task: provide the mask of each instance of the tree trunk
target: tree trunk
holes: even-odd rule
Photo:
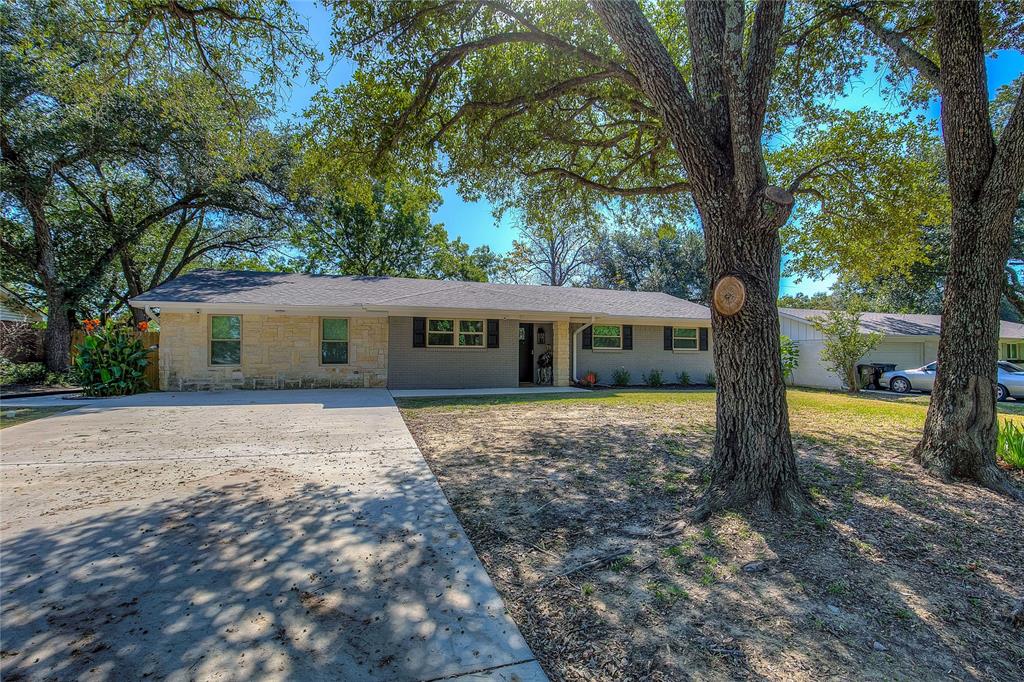
[[[71,326],[68,306],[63,289],[55,285],[47,289],[47,324],[44,334],[45,363],[48,370],[54,372],[62,372],[68,369],[70,362],[71,338]]]
[[[1011,163],[1023,150],[1011,148],[1020,145],[1021,107],[1019,101],[997,148],[989,117],[982,34],[977,2],[936,2],[936,33],[941,69],[941,118],[946,152],[952,208],[950,259],[944,298],[936,380],[922,438],[912,454],[926,471],[944,480],[962,476],[989,488],[1024,500],[1024,493],[1012,486],[995,461],[997,426],[995,399],[999,328],[999,305],[1004,283],[1004,268],[1009,252],[1013,216],[1024,181]]]
[[[814,509],[800,485],[789,428],[787,403],[782,373],[777,302],[781,262],[779,229],[791,215],[793,198],[788,192],[768,186],[761,148],[761,131],[784,18],[785,2],[759,3],[744,58],[744,13],[735,7],[712,3],[689,3],[687,22],[695,69],[699,73],[697,94],[692,95],[679,69],[637,3],[618,0],[590,0],[594,8],[636,74],[639,86],[657,111],[686,169],[688,182],[704,228],[708,276],[712,286],[727,274],[742,280],[746,291],[745,305],[728,318],[712,309],[712,329],[717,380],[716,429],[710,486],[692,516],[699,520],[726,508],[801,515]],[[729,102],[726,110],[719,105],[723,95]]]
[[[922,439],[914,451],[914,457],[929,473],[945,481],[955,477],[973,479],[983,486],[1024,500],[1024,495],[1011,485],[995,461],[998,428],[995,400],[999,328],[999,303],[1003,285],[1003,266],[1009,246],[1010,224],[998,225],[984,223],[979,206],[954,206],[950,265],[943,304],[942,327],[938,352],[938,371]]]
[[[744,220],[744,208],[729,206],[723,211],[701,209],[706,202],[697,199],[706,237],[708,274],[713,284],[726,275],[736,276],[744,283],[747,298],[739,313],[725,318],[712,308],[712,325],[717,389],[716,424],[711,483],[693,515],[697,520],[723,509],[748,509],[758,512],[780,512],[799,516],[812,510],[809,499],[801,487],[789,427],[786,394],[781,365],[780,332],[777,308],[781,252],[777,226],[758,212]]]

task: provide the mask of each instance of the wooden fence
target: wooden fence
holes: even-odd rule
[[[159,390],[159,332],[144,332],[136,331],[135,334],[141,341],[144,346],[151,349],[148,357],[149,363],[145,369],[145,379],[150,390]],[[71,358],[73,363],[75,355],[75,349],[83,340],[86,333],[82,330],[75,330],[72,334],[72,345]]]

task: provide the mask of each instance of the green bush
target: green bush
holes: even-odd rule
[[[629,385],[631,378],[630,373],[624,368],[620,367],[613,372],[612,377],[612,383],[616,386],[625,386]]]
[[[72,371],[73,377],[87,396],[98,396],[130,395],[146,389],[144,371],[148,363],[147,356],[149,351],[135,335],[131,328],[109,321],[88,336],[76,348],[77,353]]]
[[[717,382],[716,376],[713,372],[709,372],[706,376],[705,381],[706,384],[711,387],[715,387]]]
[[[691,379],[689,374],[685,371],[680,371],[677,375],[677,383],[682,386],[689,386],[691,383]]]
[[[791,379],[793,372],[799,365],[799,344],[788,337],[784,335],[780,335],[780,347],[782,371],[784,381]]]
[[[40,384],[45,382],[47,375],[46,366],[39,362],[15,363],[5,358],[0,360],[0,385],[15,385]]]
[[[1024,469],[1024,428],[1009,420],[1004,420],[999,428],[998,435],[997,456],[1005,463],[1012,468],[1019,469]]]
[[[657,369],[652,369],[648,374],[643,377],[646,384],[653,387],[659,387],[663,385],[663,374],[661,370]]]

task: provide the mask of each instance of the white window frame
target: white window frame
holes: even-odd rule
[[[240,367],[242,364],[244,328],[244,322],[242,314],[210,314],[208,317],[208,342],[207,346],[208,354],[208,367]],[[237,341],[239,345],[239,362],[236,364],[213,363],[213,343],[216,341]],[[217,317],[237,317],[239,321],[239,335],[238,339],[224,339],[214,338],[213,333],[213,320]]]
[[[700,350],[700,332],[698,327],[674,327],[672,329],[672,352],[688,353]],[[676,330],[692,330],[694,333],[693,341],[695,345],[691,348],[677,347],[676,342],[678,340],[682,340],[688,341],[691,339],[684,337],[676,337]]]
[[[594,324],[592,328],[591,337],[591,350],[596,351],[618,351],[622,350],[623,338],[623,325],[607,324]],[[596,330],[600,327],[614,327],[618,329],[617,339],[618,343],[617,346],[598,346],[595,342],[595,338],[616,338],[616,336],[606,335],[598,335]]]
[[[351,322],[350,318],[340,317],[320,317],[318,325],[319,345],[319,364],[325,367],[344,366],[350,364],[351,358],[350,352],[351,348],[350,335],[351,337]],[[346,360],[343,364],[338,362],[326,363],[324,362],[323,343],[346,343]],[[323,334],[325,320],[346,320],[346,337],[345,341],[332,339],[324,339]]]
[[[1016,360],[1020,359],[1019,354],[1018,344],[1014,342],[1006,343],[1006,360]]]
[[[486,319],[472,318],[428,318],[426,322],[425,337],[425,343],[427,347],[435,348],[483,350],[487,348],[487,324]],[[431,325],[432,321],[452,321],[452,332],[431,331]],[[435,344],[430,341],[431,334],[448,334],[452,334],[452,344]],[[467,332],[461,331],[462,322],[475,322],[480,324],[481,332]],[[460,343],[460,336],[478,336],[481,340],[481,345],[469,345]]]

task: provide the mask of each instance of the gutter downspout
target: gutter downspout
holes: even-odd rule
[[[593,326],[595,318],[592,316],[590,322],[580,327],[573,333],[572,340],[572,361],[571,376],[573,383],[578,383],[577,370],[577,359],[578,353],[576,352],[578,335],[587,328]]]

